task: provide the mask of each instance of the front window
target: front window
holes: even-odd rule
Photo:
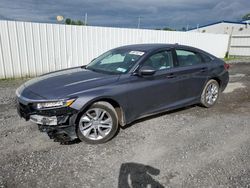
[[[97,72],[101,72],[111,74],[123,74],[128,72],[136,63],[145,53],[146,52],[129,50],[119,49],[115,49],[117,50],[112,50],[105,53],[94,60],[88,65],[87,64],[86,69],[92,70]]]
[[[157,71],[159,70],[163,70],[168,69],[173,67],[173,63],[172,52],[170,51],[161,51],[163,52],[159,52],[151,56],[144,62],[144,66],[149,66],[153,68]]]

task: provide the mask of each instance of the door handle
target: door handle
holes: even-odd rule
[[[171,78],[175,78],[176,76],[172,73],[169,74],[165,77],[170,79]]]
[[[205,72],[209,69],[206,67],[204,67],[200,69],[200,72]]]

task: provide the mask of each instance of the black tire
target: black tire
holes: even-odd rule
[[[119,127],[118,118],[117,114],[114,108],[110,103],[106,102],[97,102],[92,105],[83,113],[79,119],[78,123],[77,124],[77,130],[76,130],[78,138],[82,141],[83,141],[90,144],[100,144],[104,143],[108,141],[114,137],[118,131]],[[104,110],[109,113],[109,114],[112,119],[112,126],[110,131],[104,138],[97,140],[93,140],[88,138],[84,136],[80,129],[80,118],[84,116],[86,112],[92,109],[94,109],[97,108]]]
[[[220,94],[220,90],[219,85],[217,81],[213,79],[210,79],[206,84],[204,88],[203,89],[201,96],[200,102],[203,107],[209,108],[215,105],[219,98]],[[218,91],[216,99],[212,104],[207,101],[206,98],[208,90],[208,88],[212,85],[210,84],[214,84],[218,89]]]

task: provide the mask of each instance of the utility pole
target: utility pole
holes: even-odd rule
[[[86,26],[87,24],[87,13],[85,13],[85,22],[84,20]]]
[[[226,57],[229,58],[230,54],[229,56],[231,45],[232,37],[234,29],[234,27],[231,28],[231,34],[230,32],[229,38],[227,50]]]
[[[139,16],[138,19],[138,24],[137,28],[140,29],[141,16]]]
[[[199,24],[197,24],[197,31],[199,31]]]

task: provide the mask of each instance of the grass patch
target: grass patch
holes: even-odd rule
[[[31,77],[25,77],[21,78],[0,78],[0,82],[4,82],[15,81],[19,81],[31,79]]]
[[[239,59],[234,56],[230,56],[228,57],[223,58],[224,61],[228,61],[237,59]]]
[[[27,80],[32,78],[26,77],[23,78],[0,78],[0,81],[12,81],[23,80]]]

